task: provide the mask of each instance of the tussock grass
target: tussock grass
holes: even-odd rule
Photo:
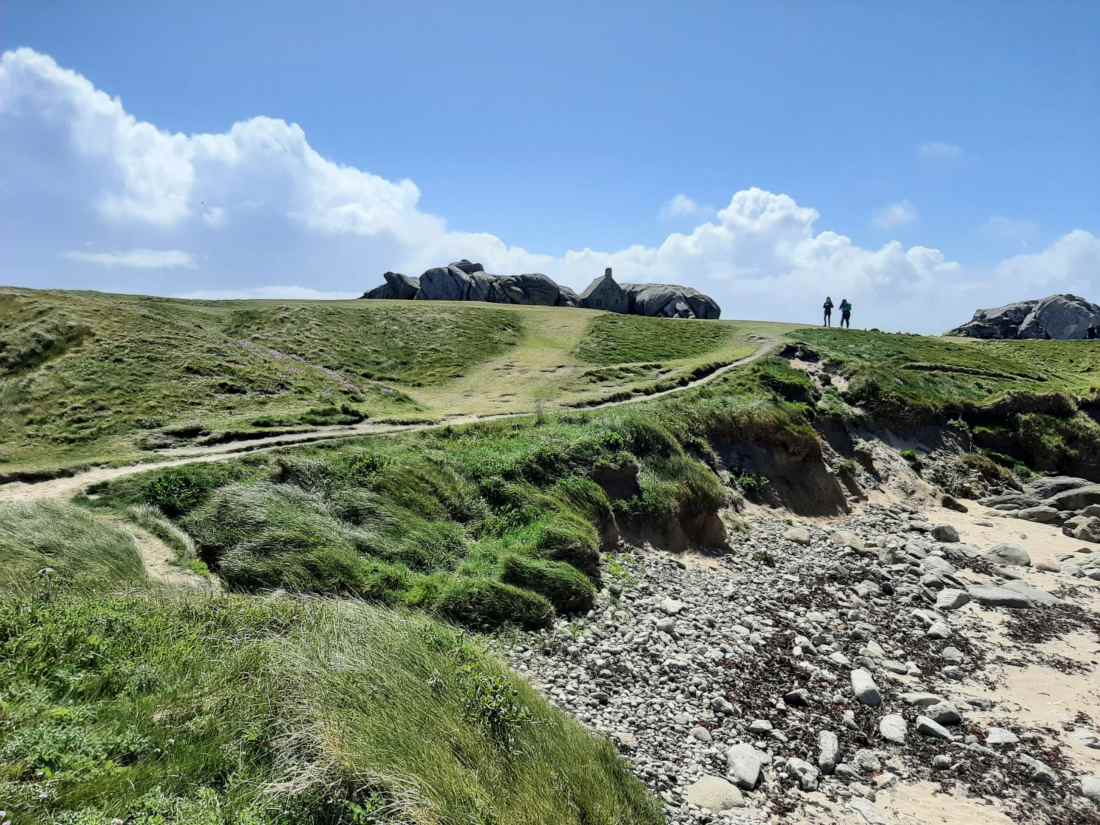
[[[663,821],[659,805],[631,775],[608,742],[594,739],[461,633],[437,623],[352,602],[160,593],[103,594],[73,588],[48,599],[16,592],[0,602],[0,678],[5,686],[5,712],[0,722],[0,793],[13,820],[55,825],[106,825],[115,818],[151,825],[164,822],[263,825],[357,825],[383,823],[538,825],[655,825]]]
[[[54,571],[47,576],[51,587],[92,580],[120,585],[142,581],[145,576],[140,555],[131,536],[124,531],[99,521],[91,514],[73,505],[51,502],[15,503],[0,502],[0,588],[27,586],[41,578],[39,574],[45,567]]]
[[[732,326],[717,322],[606,314],[596,317],[577,346],[577,354],[580,360],[591,364],[606,365],[642,362],[660,362],[703,355],[728,343],[734,331]]]

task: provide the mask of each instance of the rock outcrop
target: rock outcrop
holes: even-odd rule
[[[591,308],[623,314],[635,314],[655,317],[715,319],[720,318],[720,308],[714,300],[694,289],[685,286],[661,284],[620,284],[615,281],[610,267],[579,296],[571,289],[559,285],[542,273],[531,273],[505,276],[486,273],[482,265],[464,259],[445,266],[429,269],[418,278],[391,272],[384,273],[385,284],[363,294],[364,299],[398,299],[476,301],[495,303]]]
[[[1058,294],[1041,299],[1019,302],[996,308],[977,310],[971,320],[947,334],[989,339],[1082,339],[1090,337],[1090,328],[1096,332],[1100,327],[1100,306],[1072,294]]]

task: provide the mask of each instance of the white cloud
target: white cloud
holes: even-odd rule
[[[119,267],[137,269],[176,269],[181,268],[194,269],[196,265],[191,255],[185,251],[177,250],[130,249],[132,250],[99,252],[79,251],[68,251],[62,254],[65,259],[83,263],[88,263],[110,268]]]
[[[903,200],[884,207],[876,211],[871,219],[874,225],[883,229],[890,229],[916,222],[919,218],[919,213],[915,206],[908,200]]]
[[[921,158],[931,160],[951,161],[960,159],[963,155],[963,150],[960,146],[946,142],[938,141],[932,141],[923,143],[918,146],[918,153]]]
[[[714,210],[708,207],[700,206],[697,202],[687,195],[681,193],[674,196],[662,206],[658,216],[663,220],[674,220],[690,218],[697,218],[707,215],[712,214]]]
[[[217,290],[201,290],[176,294],[170,297],[189,299],[215,300],[236,299],[282,299],[305,300],[346,300],[360,297],[361,293],[355,293],[336,291],[326,291],[294,285],[281,286],[275,285],[249,288]]]
[[[995,277],[1004,283],[1012,284],[1016,289],[1027,289],[1050,292],[1057,291],[1073,291],[1086,293],[1085,297],[1100,298],[1095,292],[1100,285],[1100,237],[1085,230],[1077,229],[1068,233],[1040,252],[1013,256],[1003,261],[996,267]]]
[[[224,133],[169,134],[128,114],[121,103],[43,54],[24,48],[0,55],[0,159],[20,158],[5,169],[0,214],[17,215],[36,235],[0,233],[8,269],[35,286],[106,286],[121,291],[213,297],[331,298],[355,296],[379,283],[385,269],[418,274],[428,267],[463,257],[481,261],[489,272],[541,272],[578,289],[611,265],[620,281],[681,282],[713,294],[727,317],[814,321],[822,295],[848,297],[855,303],[857,324],[938,331],[955,325],[1001,290],[1003,273],[1023,268],[1060,283],[1085,280],[1095,288],[1100,268],[1089,269],[1088,239],[1069,235],[1033,261],[1011,259],[995,272],[968,271],[938,249],[890,241],[877,248],[862,247],[847,236],[820,226],[821,214],[788,195],[753,187],[734,193],[725,209],[709,210],[682,194],[665,205],[695,228],[667,235],[659,244],[604,250],[582,247],[554,257],[511,245],[490,233],[453,231],[441,217],[420,209],[420,188],[409,179],[393,181],[323,157],[311,147],[301,126],[261,116],[233,124]],[[116,267],[111,282],[89,281],[86,273],[57,271],[55,249],[75,249],[90,235],[102,251],[78,251],[72,260]]]

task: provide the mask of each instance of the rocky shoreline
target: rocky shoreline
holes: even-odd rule
[[[862,505],[849,517],[798,521],[777,510],[753,508],[722,554],[676,556],[644,546],[608,556],[608,586],[595,609],[544,634],[520,634],[502,652],[554,702],[617,743],[644,782],[665,801],[670,823],[848,822],[857,823],[975,822],[1100,823],[1100,580],[1100,550],[1054,552],[1057,525],[1032,525],[1021,544],[979,547],[960,540],[960,533],[1008,535],[1022,523],[974,504],[926,513],[896,500]],[[1076,692],[1067,704],[1012,688],[1021,673],[1033,676],[1040,686],[1070,684]],[[1026,707],[1047,711],[1058,706],[1058,724],[1036,724]]]

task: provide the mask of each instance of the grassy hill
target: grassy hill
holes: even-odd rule
[[[71,504],[0,505],[0,684],[0,799],[14,825],[202,824],[317,825],[520,823],[535,825],[659,825],[662,811],[606,741],[595,739],[487,653],[481,643],[437,622],[352,601],[258,597],[168,590],[148,583],[131,537]],[[53,569],[48,581],[38,572],[44,564]]]
[[[190,301],[93,293],[0,289],[0,466],[0,476],[49,472],[90,463],[130,463],[162,448],[248,438],[365,421],[435,421],[452,416],[534,411],[536,407],[582,404],[641,391],[693,373],[704,363],[726,363],[754,351],[761,327],[731,322],[687,322],[607,315],[585,310],[443,302]]]

